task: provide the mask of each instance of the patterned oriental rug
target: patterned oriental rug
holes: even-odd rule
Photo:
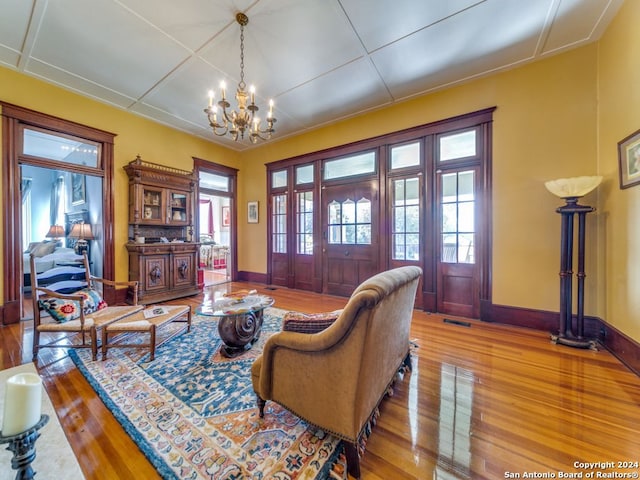
[[[148,355],[137,349],[112,349],[107,360],[92,361],[89,350],[70,350],[69,355],[106,405],[164,479],[346,479],[345,458],[340,440],[308,424],[273,402],[267,402],[264,419],[259,418],[250,372],[251,366],[269,336],[280,329],[283,310],[268,308],[265,312],[261,338],[250,351],[233,359],[222,357],[219,352],[220,344],[216,318],[194,315],[192,330],[169,341],[157,349],[154,362],[148,362]]]

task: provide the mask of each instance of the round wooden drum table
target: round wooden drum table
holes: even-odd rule
[[[241,354],[250,349],[260,336],[263,320],[263,310],[274,304],[274,299],[264,295],[253,294],[239,297],[230,296],[218,299],[203,304],[195,310],[199,315],[218,317],[218,332],[224,345],[220,350],[222,355],[232,358]]]

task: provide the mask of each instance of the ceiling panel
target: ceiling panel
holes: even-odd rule
[[[204,112],[209,88],[218,89],[219,80],[226,80],[228,97],[233,97],[240,75],[240,29],[234,18],[237,12],[246,12],[250,20],[245,30],[245,79],[247,86],[254,83],[261,112],[266,111],[268,98],[275,99],[276,138],[284,137],[413,96],[435,90],[597,40],[624,1],[615,0],[293,0],[0,0],[0,64],[10,68],[237,150],[252,148],[251,143],[237,143],[212,135]]]
[[[145,93],[188,56],[188,52],[160,31],[114,2],[107,1],[55,0],[48,4],[33,47],[32,56],[39,61],[126,95],[136,97]]]
[[[427,27],[435,24],[461,11],[481,3],[486,0],[424,0],[418,2],[414,0],[394,0],[392,9],[388,0],[339,0],[368,52],[371,52],[383,46],[394,42]]]

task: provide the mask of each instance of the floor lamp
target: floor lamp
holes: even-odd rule
[[[565,200],[566,204],[556,209],[561,216],[561,244],[560,289],[560,307],[559,334],[551,336],[552,342],[578,348],[587,348],[596,349],[596,341],[585,338],[584,333],[584,282],[586,275],[584,270],[585,256],[585,230],[586,214],[595,211],[594,207],[577,204],[579,199],[593,190],[602,182],[602,176],[583,176],[581,177],[565,178],[549,181],[545,183],[546,188],[552,193]],[[578,221],[577,252],[577,309],[575,326],[573,320],[573,298],[574,226],[576,216]]]

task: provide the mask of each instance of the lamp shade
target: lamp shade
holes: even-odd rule
[[[95,239],[95,238],[92,232],[90,224],[82,223],[77,223],[73,225],[73,226],[69,235],[70,238],[83,239],[87,240],[91,240]]]
[[[64,228],[60,225],[51,225],[49,230],[46,235],[46,238],[60,238],[65,236]]]
[[[548,190],[555,195],[561,198],[566,198],[581,197],[589,193],[597,187],[601,183],[603,176],[579,176],[581,177],[562,178],[545,182],[545,185]]]

